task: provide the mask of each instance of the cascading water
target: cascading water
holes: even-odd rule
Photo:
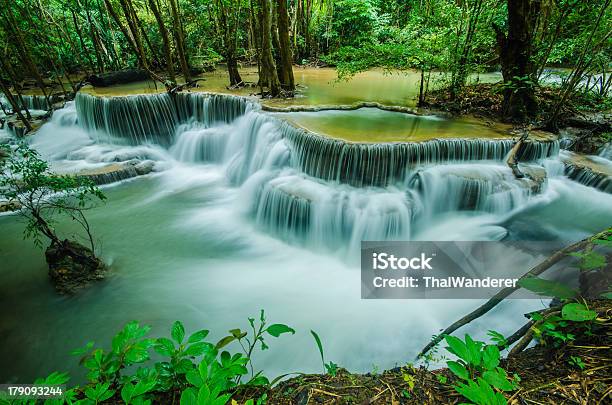
[[[19,358],[0,371],[0,379],[10,381],[15,376],[33,378],[56,369],[73,347],[82,347],[94,333],[103,342],[130,319],[141,319],[161,333],[178,317],[190,329],[205,327],[220,331],[235,328],[237,320],[252,316],[255,304],[273,319],[290,324],[298,333],[257,358],[257,364],[271,375],[297,370],[317,372],[316,353],[294,349],[312,345],[309,329],[317,330],[326,340],[326,351],[336,361],[352,370],[367,372],[373,363],[385,369],[412,356],[431,335],[478,304],[472,300],[442,301],[361,300],[358,261],[360,240],[497,240],[505,237],[526,240],[578,240],[612,223],[612,196],[568,179],[564,174],[564,163],[555,154],[555,143],[533,147],[533,161],[520,167],[534,179],[516,180],[503,160],[511,143],[462,141],[388,145],[346,144],[301,130],[262,112],[247,99],[195,94],[170,98],[166,95],[102,99],[84,95],[53,114],[52,118],[27,140],[56,168],[67,172],[127,164],[134,159],[155,162],[155,174],[105,188],[107,203],[87,212],[105,260],[110,264],[114,275],[81,295],[59,301],[44,276],[44,255],[21,237],[23,225],[9,215],[0,216],[4,237],[0,241],[6,271],[2,273],[6,293],[0,299],[14,306],[0,321],[0,360]],[[505,314],[527,313],[543,308],[540,300],[510,300],[484,319],[488,328],[508,335],[520,327]],[[37,336],[45,336],[45,351],[26,350]],[[466,332],[481,340],[486,338],[480,325],[466,327]],[[57,223],[60,231],[74,232],[71,221]],[[372,350],[371,341],[386,341],[383,352]]]
[[[96,135],[96,149],[103,145],[113,151],[97,157],[99,161],[117,160],[137,157],[161,161],[172,160],[180,164],[212,164],[221,169],[228,183],[240,189],[239,207],[261,228],[280,237],[316,248],[354,253],[362,240],[386,240],[419,238],[429,223],[441,216],[456,212],[479,212],[494,216],[500,221],[515,210],[528,204],[531,198],[546,187],[545,174],[536,180],[525,179],[517,180],[503,161],[515,141],[502,139],[450,139],[408,143],[369,144],[349,143],[309,132],[260,111],[258,105],[245,98],[197,93],[102,98],[81,94],[75,99],[79,126]],[[554,141],[530,141],[517,154],[522,161],[552,162],[559,151],[559,143]],[[497,240],[507,234],[498,227],[486,236]],[[144,148],[138,156],[118,154],[116,148],[122,151]],[[72,158],[87,157],[89,146],[71,154]],[[171,157],[164,154],[165,147]]]

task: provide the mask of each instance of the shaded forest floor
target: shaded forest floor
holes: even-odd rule
[[[575,140],[570,150],[587,154],[596,154],[599,149],[611,140],[612,124],[612,108],[592,98],[579,94],[567,100],[563,107],[557,123],[558,128]],[[466,86],[453,100],[448,89],[431,91],[427,98],[427,107],[457,115],[471,115],[481,118],[496,121],[500,120],[503,97],[500,84],[478,84]],[[537,87],[536,96],[539,108],[538,114],[532,121],[516,125],[516,128],[547,129],[547,122],[559,97],[559,90],[551,87]]]
[[[598,301],[599,319],[605,319],[601,327],[591,334],[585,333],[577,334],[576,340],[561,347],[537,345],[501,362],[510,376],[515,373],[521,377],[520,389],[506,394],[509,404],[612,404],[612,301]],[[469,402],[455,391],[452,386],[457,378],[446,368],[432,371],[407,365],[377,374],[353,374],[340,368],[336,376],[321,374],[299,376],[283,382],[266,392],[269,404],[290,405],[325,404],[454,404]],[[247,391],[234,396],[238,403],[243,403],[243,399],[261,396],[263,392]],[[583,369],[569,363],[572,357],[579,357],[585,365]]]

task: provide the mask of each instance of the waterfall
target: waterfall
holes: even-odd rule
[[[41,95],[22,95],[21,98],[23,101],[25,107],[29,110],[48,110],[52,108],[46,97]],[[0,93],[0,104],[3,108],[8,110],[12,110],[12,107],[3,93]],[[15,95],[16,100],[19,104],[19,98]]]
[[[568,163],[565,167],[565,174],[567,177],[584,185],[595,188],[608,193],[612,193],[612,177],[606,175],[602,173],[599,173],[582,166],[575,165]]]
[[[76,112],[55,115],[52,120],[60,125],[78,125],[94,142],[68,154],[69,158],[92,158],[92,148],[97,147],[97,161],[140,159],[165,160],[172,165],[189,165],[191,170],[202,164],[214,165],[221,170],[229,186],[237,188],[240,196],[237,202],[244,213],[260,228],[285,240],[308,245],[314,248],[337,251],[355,251],[363,240],[406,240],[418,237],[430,224],[447,215],[480,213],[498,221],[489,223],[488,234],[495,238],[503,237],[506,231],[499,225],[509,214],[528,205],[530,200],[547,187],[545,168],[555,175],[563,175],[564,169],[558,158],[560,143],[556,141],[527,140],[517,154],[523,170],[530,172],[532,166],[540,168],[541,174],[517,180],[504,161],[515,143],[513,139],[436,139],[420,142],[374,144],[348,142],[312,133],[266,113],[247,98],[199,93],[181,93],[103,98],[80,93],[75,100]]]
[[[483,160],[503,160],[516,141],[510,140],[461,139],[435,139],[428,141],[413,143],[392,143],[376,144],[347,142],[326,137],[295,128],[286,122],[282,124],[283,130],[295,151],[294,164],[309,175],[323,179],[346,183],[356,186],[384,186],[403,181],[413,168],[432,163]],[[540,142],[529,141],[524,143],[517,156],[522,161],[540,160],[558,154],[559,146],[558,141]]]
[[[100,97],[79,93],[76,98],[76,102],[78,118],[82,126],[91,131],[103,131],[109,135],[121,138],[127,138],[132,144],[153,143],[164,145],[172,144],[173,134],[178,125],[191,121],[196,121],[207,127],[220,122],[229,123],[244,113],[250,103],[244,98],[200,93],[189,93],[124,96],[120,97]]]

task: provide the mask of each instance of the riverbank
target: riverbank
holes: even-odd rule
[[[563,104],[562,111],[556,124],[561,136],[568,140],[568,149],[576,152],[593,155],[598,153],[611,142],[612,122],[612,113],[609,106],[605,106],[593,98],[585,96],[581,93],[577,93]],[[447,89],[435,90],[428,94],[426,107],[435,110],[440,110],[451,114],[456,117],[471,115],[487,120],[500,121],[503,98],[501,83],[482,83],[465,86],[456,97],[452,98],[450,93]],[[559,96],[559,90],[549,86],[538,86],[536,92],[536,97],[539,107],[539,113],[532,121],[514,125],[517,129],[534,130],[549,130],[548,121]]]

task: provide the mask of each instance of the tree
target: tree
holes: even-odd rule
[[[279,79],[283,89],[292,92],[296,89],[295,88],[292,66],[293,65],[292,54],[289,38],[289,18],[287,8],[287,0],[278,0],[277,6],[279,46],[280,61],[279,74]]]
[[[502,112],[503,118],[510,121],[521,121],[528,117],[534,117],[537,112],[537,101],[535,97],[535,67],[533,61],[533,41],[534,27],[540,8],[540,0],[507,0],[508,17],[507,22],[507,36],[499,25],[494,25],[496,33],[504,85]]]
[[[103,201],[106,197],[90,180],[80,176],[58,175],[51,172],[47,163],[32,149],[25,144],[19,144],[14,151],[4,148],[8,157],[0,161],[0,196],[22,208],[18,212],[26,221],[24,236],[33,239],[38,248],[43,246],[43,238],[47,238],[50,244],[45,253],[49,269],[50,277],[60,292],[69,293],[90,281],[101,278],[105,265],[95,254],[95,245],[90,225],[85,215],[85,211],[94,206],[95,201]],[[75,241],[61,238],[54,226],[58,217],[66,217],[77,223],[84,233],[89,247],[86,247]]]
[[[270,96],[275,97],[279,96],[281,92],[281,88],[272,51],[271,14],[270,0],[259,0],[259,12],[261,24],[260,41],[260,86],[268,88]]]

